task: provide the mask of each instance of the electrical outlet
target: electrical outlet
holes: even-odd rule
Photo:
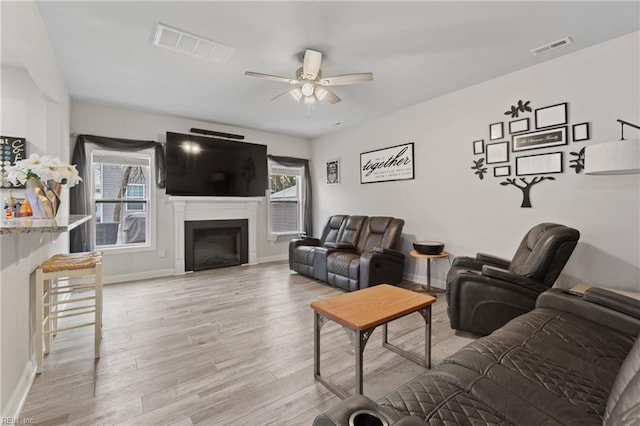
[[[164,250],[158,250],[158,257],[162,258],[166,257],[166,251]]]

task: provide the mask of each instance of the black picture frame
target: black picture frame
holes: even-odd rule
[[[326,162],[326,181],[328,185],[334,185],[340,183],[340,161],[337,159]]]
[[[535,122],[536,129],[541,129],[569,124],[568,123],[568,115],[567,110],[568,105],[566,102],[539,108],[534,110]]]
[[[504,136],[503,126],[503,122],[496,122],[498,123],[493,123],[489,125],[489,140],[498,140],[503,138]]]
[[[563,152],[561,151],[548,153],[538,154],[519,156],[515,158],[516,176],[525,176],[547,174],[558,174],[564,172],[563,159]]]
[[[567,131],[567,126],[548,129],[514,135],[512,135],[512,151],[516,152],[534,149],[539,149],[557,146],[566,145],[568,144]]]
[[[502,177],[509,176],[511,173],[511,167],[510,165],[506,165],[504,166],[500,166],[494,167],[494,177]]]
[[[360,153],[360,180],[361,184],[375,183],[380,182],[406,180],[415,179],[414,142],[404,144]]]
[[[477,140],[473,142],[473,151],[474,155],[478,155],[483,154],[485,153],[484,142],[484,140]]]
[[[572,126],[572,138],[573,142],[585,141],[590,139],[589,125],[588,121],[583,123],[579,123]]]
[[[495,164],[504,163],[509,161],[509,142],[505,140],[504,142],[500,142],[488,144],[485,145],[486,164]]]
[[[18,185],[12,185],[7,179],[7,173],[6,168],[11,165],[15,165],[16,162],[27,158],[26,142],[26,138],[20,137],[4,136],[0,136],[0,186],[4,188],[25,188],[24,184]]]
[[[529,131],[530,126],[529,122],[529,118],[527,117],[528,118],[517,119],[519,120],[514,120],[509,122],[509,132],[510,134],[514,134],[521,133]]]

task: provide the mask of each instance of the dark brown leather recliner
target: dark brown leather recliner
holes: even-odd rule
[[[328,234],[324,239],[295,239],[290,243],[289,252],[290,269],[312,277],[348,291],[352,291],[382,283],[394,284],[401,282],[404,270],[405,255],[397,250],[404,222],[402,219],[387,217],[348,216],[339,215],[330,217],[322,235]],[[339,218],[343,218],[337,234],[335,231]],[[327,226],[331,229],[327,233]]]
[[[512,260],[503,259],[479,252],[475,258],[465,257],[456,257],[447,276],[446,291],[451,328],[486,335],[501,327],[513,318],[533,309],[538,295],[552,287],[576,246],[580,236],[579,231],[562,225],[550,223],[541,223],[530,230],[522,240]]]
[[[338,240],[339,233],[347,215],[334,215],[329,217],[324,227],[320,238],[316,238],[308,236],[291,240],[289,246],[289,265],[290,269],[305,275],[314,276],[314,253],[316,248],[330,242],[334,242]]]

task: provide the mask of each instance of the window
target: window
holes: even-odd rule
[[[155,215],[154,203],[152,197],[153,187],[153,153],[149,151],[132,152],[104,151],[93,150],[91,154],[92,186],[92,202],[94,206],[94,218],[93,239],[95,248],[103,249],[133,247],[151,247],[151,230]]]
[[[145,184],[134,183],[136,184],[127,184],[127,188],[125,194],[125,199],[144,199],[145,189]],[[126,211],[145,211],[145,203],[126,203]]]
[[[303,171],[303,167],[284,167],[270,161],[269,164],[270,178],[269,199],[269,220],[270,234],[275,237],[278,235],[288,235],[302,233],[304,225],[303,216],[303,202],[302,198]]]

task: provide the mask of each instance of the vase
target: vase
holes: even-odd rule
[[[60,206],[60,196],[62,189],[62,185],[52,180],[45,182],[37,179],[29,178],[25,185],[25,196],[30,203],[34,218],[51,219],[55,218]]]

